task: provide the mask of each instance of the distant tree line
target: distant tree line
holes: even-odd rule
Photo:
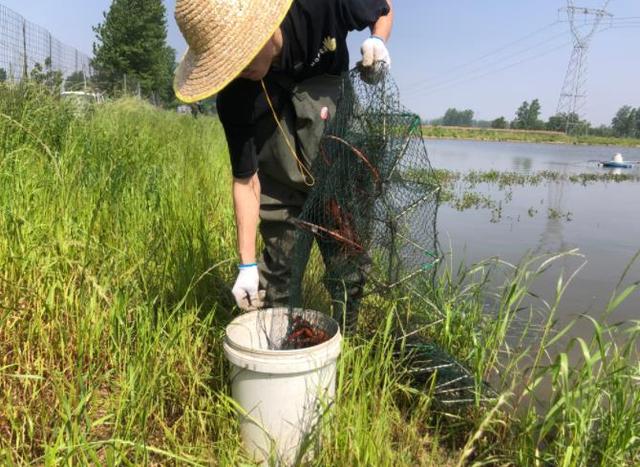
[[[430,122],[434,125],[447,126],[474,126],[474,111],[469,109],[465,110],[460,110],[453,108],[449,108],[443,117]]]
[[[446,111],[444,116],[427,122],[432,125],[488,128],[499,129],[539,130],[574,133],[588,133],[593,135],[640,138],[640,107],[624,106],[619,110],[613,118],[610,126],[604,125],[595,128],[587,121],[581,120],[577,114],[573,113],[568,114],[562,113],[555,114],[545,121],[540,118],[541,106],[539,99],[535,99],[530,102],[524,101],[517,109],[513,120],[509,121],[503,116],[499,117],[492,121],[480,120],[474,120],[474,111],[470,109],[462,110],[450,108]]]

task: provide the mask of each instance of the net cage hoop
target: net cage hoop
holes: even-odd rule
[[[416,128],[421,128],[415,124],[421,125],[420,119],[417,115],[411,114],[407,114],[414,118],[414,123],[409,128],[407,132],[408,136],[404,146],[399,155],[396,159],[390,171],[386,181],[389,181],[395,172],[397,166],[403,158],[412,142],[411,136],[416,130]],[[420,131],[414,136],[417,137],[423,137]]]
[[[304,229],[307,229],[316,235],[320,232],[324,233],[328,235],[334,239],[340,242],[351,246],[359,252],[364,252],[364,248],[360,245],[353,241],[340,234],[339,233],[319,225],[297,219],[293,220],[293,223]]]
[[[333,135],[326,135],[325,138],[329,139],[334,140],[343,144],[349,148],[367,167],[371,172],[376,182],[381,190],[381,181],[379,172],[371,163],[362,151],[358,149],[354,146],[340,137]]]
[[[314,288],[303,279],[313,242],[317,242],[325,267],[324,283],[331,298],[334,310],[342,314],[346,328],[356,321],[362,299],[367,296],[388,294],[400,289],[409,294],[418,293],[414,285],[421,277],[434,278],[440,256],[436,230],[437,205],[439,198],[439,187],[429,160],[422,134],[421,120],[417,115],[406,110],[400,102],[398,89],[389,75],[374,84],[364,82],[357,70],[353,70],[343,77],[340,96],[331,120],[325,122],[317,156],[310,166],[316,180],[298,217],[292,221],[297,230],[291,265],[294,272],[289,290],[289,307],[293,309],[311,302],[303,295]],[[410,322],[401,334],[412,336],[420,334],[424,323]]]

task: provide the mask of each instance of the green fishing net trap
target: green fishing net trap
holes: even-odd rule
[[[336,111],[325,130],[315,162],[311,169],[316,182],[296,222],[298,232],[292,265],[293,270],[290,291],[290,307],[294,309],[303,306],[304,276],[313,242],[317,242],[325,267],[324,284],[337,311],[336,316],[347,333],[354,331],[363,297],[369,294],[386,294],[401,288],[407,289],[414,280],[433,274],[440,257],[437,241],[436,224],[439,188],[435,182],[422,135],[420,118],[402,107],[398,90],[388,73],[376,83],[364,82],[358,69],[344,75]]]
[[[441,258],[437,235],[437,218],[440,188],[436,182],[423,138],[420,117],[401,106],[398,88],[389,74],[375,82],[365,81],[358,70],[354,69],[343,77],[336,111],[327,124],[311,171],[315,182],[301,213],[294,222],[297,229],[296,244],[291,258],[292,276],[287,320],[275,323],[267,318],[263,321],[273,349],[286,350],[303,348],[320,343],[332,334],[318,323],[309,321],[304,310],[309,304],[305,276],[313,244],[317,244],[324,267],[323,284],[332,302],[333,314],[345,335],[352,335],[356,330],[363,301],[368,308],[370,295],[391,299],[424,294],[436,275]],[[445,399],[460,400],[473,397],[463,392],[474,388],[473,376],[452,357],[425,339],[421,330],[430,324],[428,315],[413,311],[396,320],[394,356],[402,361],[407,375],[415,386],[430,386]],[[384,311],[375,315],[379,320],[386,319]],[[317,282],[318,273],[314,273],[310,282]],[[375,329],[381,323],[367,323]]]

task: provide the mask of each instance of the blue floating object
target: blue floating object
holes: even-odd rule
[[[602,162],[599,164],[606,168],[633,168],[633,165],[628,163],[623,162],[609,161],[605,161],[607,162]]]

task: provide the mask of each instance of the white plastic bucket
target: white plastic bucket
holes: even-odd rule
[[[231,365],[232,397],[242,409],[240,422],[241,434],[245,448],[250,456],[259,462],[266,462],[275,456],[279,462],[288,465],[296,460],[306,435],[313,431],[322,413],[329,407],[335,396],[336,365],[341,349],[341,337],[338,325],[333,319],[319,312],[308,310],[295,310],[310,322],[321,322],[331,337],[327,342],[310,348],[299,350],[269,350],[269,342],[274,340],[273,329],[281,329],[283,334],[274,338],[284,338],[289,311],[286,307],[252,312],[240,316],[227,327],[223,350]]]

